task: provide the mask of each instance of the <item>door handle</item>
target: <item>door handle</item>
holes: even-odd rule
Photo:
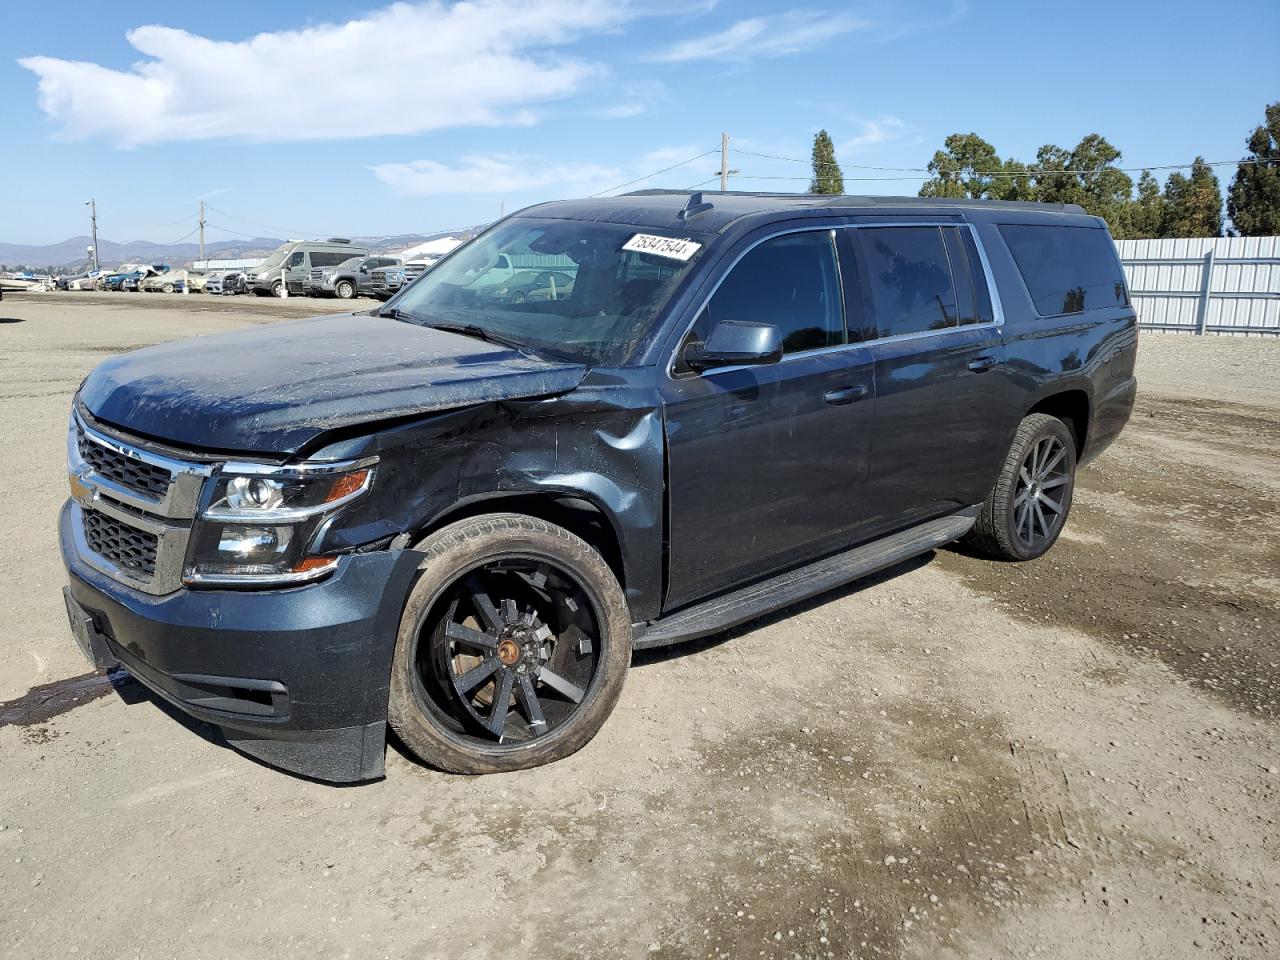
[[[982,372],[999,365],[1000,361],[996,356],[981,356],[971,360],[968,364],[968,370],[975,372]]]
[[[865,384],[857,384],[859,385],[827,391],[824,395],[825,402],[832,405],[846,405],[854,402],[866,396],[868,390]]]

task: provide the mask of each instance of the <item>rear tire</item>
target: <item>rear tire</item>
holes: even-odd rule
[[[1053,546],[1065,525],[1072,504],[1076,467],[1076,446],[1072,430],[1062,421],[1049,415],[1037,413],[1026,417],[1020,425],[995,485],[982,505],[977,521],[964,542],[973,548],[996,558],[1011,561],[1025,561],[1039,558]]]
[[[526,515],[506,513],[467,518],[433,533],[415,548],[426,555],[402,616],[392,666],[388,721],[405,745],[425,763],[459,774],[484,774],[525,769],[568,757],[590,741],[610,714],[622,690],[632,651],[630,616],[624,595],[610,567],[593,547],[565,529]]]

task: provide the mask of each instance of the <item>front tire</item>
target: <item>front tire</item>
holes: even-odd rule
[[[335,294],[340,299],[346,300],[354,298],[356,292],[355,285],[349,281],[344,280],[339,282],[335,287]]]
[[[283,294],[284,286],[282,281],[278,280],[271,285],[270,292],[272,297],[282,298]]]
[[[1063,421],[1046,414],[1030,414],[1020,425],[995,485],[982,505],[977,522],[964,541],[974,548],[997,558],[1012,561],[1025,561],[1039,558],[1054,545],[1065,525],[1072,502],[1076,470],[1076,448],[1074,434]]]
[[[632,651],[630,616],[622,591],[610,567],[593,547],[565,529],[526,515],[507,513],[465,519],[434,532],[415,548],[426,555],[403,613],[393,660],[388,721],[407,747],[421,760],[447,771],[464,774],[511,772],[562,759],[577,751],[593,737],[610,714],[622,690]]]

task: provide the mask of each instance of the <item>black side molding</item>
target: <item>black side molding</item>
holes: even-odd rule
[[[633,625],[635,649],[653,648],[694,639],[712,634],[810,598],[958,539],[968,532],[976,521],[979,507],[975,505],[947,516],[933,520],[825,559],[784,573],[678,611],[650,623]]]

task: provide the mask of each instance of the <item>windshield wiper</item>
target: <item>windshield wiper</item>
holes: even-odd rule
[[[473,337],[484,341],[518,350],[523,353],[531,353],[530,349],[524,344],[519,341],[488,330],[475,324],[430,322],[425,325],[431,328]]]

